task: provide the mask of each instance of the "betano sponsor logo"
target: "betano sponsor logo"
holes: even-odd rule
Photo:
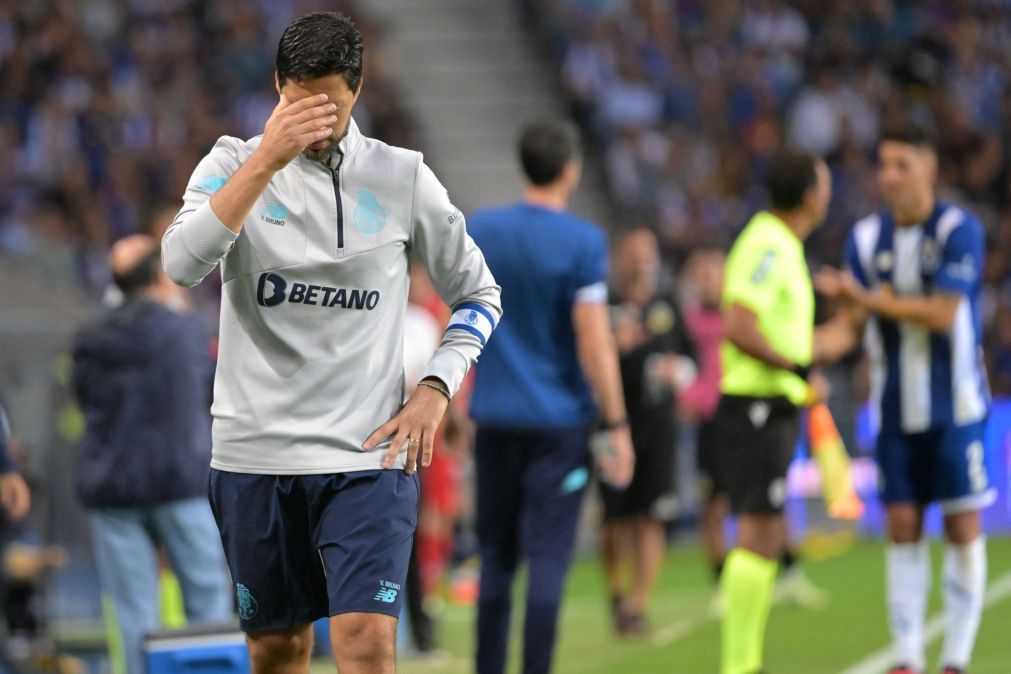
[[[379,303],[380,293],[375,290],[341,288],[297,282],[289,282],[276,272],[265,272],[259,277],[257,288],[257,303],[262,307],[274,307],[284,302],[330,308],[337,308],[353,310],[374,310]]]

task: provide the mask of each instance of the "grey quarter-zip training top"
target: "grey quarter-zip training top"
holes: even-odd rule
[[[398,412],[404,396],[403,333],[409,281],[409,253],[424,264],[438,293],[454,310],[443,338],[424,375],[440,378],[454,395],[501,317],[500,290],[475,243],[467,233],[464,218],[418,152],[394,147],[362,135],[352,119],[328,165],[300,155],[274,176],[235,235],[214,213],[208,200],[259,147],[260,136],[247,141],[223,136],[196,168],[187,187],[182,208],[162,240],[163,264],[170,278],[184,286],[196,285],[220,262],[223,282],[218,359],[214,390],[212,467],[223,471],[266,474],[313,474],[378,469],[389,444],[367,453],[360,448],[368,436]],[[396,467],[404,467],[406,451],[400,452]]]

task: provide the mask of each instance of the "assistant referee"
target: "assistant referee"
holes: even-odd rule
[[[831,195],[830,173],[824,162],[811,155],[783,150],[772,158],[766,175],[771,208],[754,216],[736,240],[727,259],[722,303],[726,333],[721,348],[722,369],[721,398],[715,422],[719,434],[716,471],[729,496],[733,512],[739,515],[738,545],[728,556],[720,582],[725,604],[722,631],[722,674],[755,674],[761,670],[764,634],[777,572],[777,561],[786,543],[783,510],[788,469],[799,432],[798,408],[813,396],[807,380],[812,358],[814,295],[802,243],[824,218]]]

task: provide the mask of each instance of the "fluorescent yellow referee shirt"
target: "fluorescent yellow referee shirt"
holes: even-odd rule
[[[769,212],[763,211],[755,215],[737,238],[729,254],[726,265],[722,303],[724,309],[738,303],[756,315],[758,328],[776,352],[795,363],[806,365],[811,363],[814,319],[814,297],[810,274],[804,254],[803,243],[783,221]],[[773,397],[784,396],[796,405],[802,405],[807,397],[807,384],[793,373],[772,366],[746,355],[725,338],[721,345],[722,378],[720,391],[725,394],[756,397]]]

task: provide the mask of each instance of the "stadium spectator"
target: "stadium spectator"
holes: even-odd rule
[[[1000,213],[1011,201],[1011,87],[1007,87],[1011,58],[1004,46],[1011,31],[1011,7],[1002,3],[877,0],[827,4],[813,0],[714,3],[526,1],[525,6],[559,53],[562,78],[576,114],[603,150],[612,193],[625,218],[649,224],[658,234],[665,258],[681,262],[694,244],[715,234],[726,241],[763,202],[759,184],[770,153],[791,130],[823,72],[829,72],[847,107],[845,124],[838,124],[839,110],[825,110],[808,123],[832,128],[839,145],[829,159],[837,197],[810,250],[816,262],[836,263],[849,224],[873,208],[873,132],[907,110],[946,132],[941,154],[945,192],[954,192],[980,215],[994,249],[1011,238],[1011,220]],[[273,105],[262,65],[269,59],[269,39],[298,12],[324,6],[359,14],[353,0],[278,2],[231,0],[157,2],[118,0],[83,3],[1,0],[0,5],[0,140],[8,150],[0,159],[0,251],[30,258],[51,282],[81,283],[98,295],[108,283],[105,247],[123,233],[139,231],[149,205],[176,199],[194,163],[226,128],[256,134]],[[411,121],[391,84],[383,59],[371,58],[367,66],[369,85],[358,104],[358,122],[366,133],[397,145],[418,146]],[[661,114],[638,115],[634,128],[610,129],[605,106],[636,104],[660,96]],[[1009,257],[993,255],[986,278],[995,305],[1009,305]],[[216,317],[214,292],[203,292],[193,299],[200,314]],[[636,84],[635,96],[626,101],[614,96],[618,82]],[[359,16],[367,38],[376,43],[379,27]],[[229,56],[219,63],[207,56],[218,48]],[[998,342],[994,330],[987,330],[990,352]]]
[[[994,395],[1005,396],[1011,395],[1011,307],[1005,304],[998,307],[995,322],[996,341],[994,351],[990,355],[990,371],[992,375],[992,385]]]
[[[514,577],[521,560],[529,566],[522,669],[525,674],[544,674],[551,669],[559,609],[588,472],[588,439],[598,403],[608,448],[599,454],[604,477],[620,489],[631,481],[634,461],[616,348],[607,313],[607,246],[604,232],[565,210],[582,172],[578,132],[570,123],[551,121],[529,125],[522,131],[517,150],[527,183],[522,203],[474,212],[469,229],[502,286],[505,319],[484,354],[476,377],[470,414],[478,425],[475,452],[477,492],[477,527],[481,564],[477,635],[476,670],[481,674],[501,674],[505,672]]]
[[[163,300],[176,294],[171,282],[161,270],[158,243],[145,235],[135,235],[119,240],[110,251],[110,268],[125,300],[78,333],[73,352],[73,387],[86,418],[86,431],[81,444],[76,477],[78,495],[89,512],[97,567],[102,589],[112,600],[123,645],[127,674],[143,674],[142,638],[158,626],[158,548],[163,549],[181,585],[187,617],[194,622],[224,621],[231,615],[231,599],[221,546],[206,496],[210,438],[209,395],[212,370],[206,334],[198,319],[172,311]]]
[[[0,163],[0,252],[26,257],[42,269],[50,281],[82,284],[96,296],[103,292],[110,278],[105,253],[111,242],[126,234],[141,232],[153,209],[178,201],[193,166],[222,133],[238,130],[245,138],[260,132],[274,105],[270,67],[273,36],[298,14],[316,7],[360,13],[354,0],[299,0],[295,2],[249,2],[245,0],[110,0],[83,2],[0,0],[0,141],[5,149]],[[356,108],[357,121],[365,133],[411,148],[417,145],[412,123],[389,82],[383,60],[376,55],[367,65],[368,86]],[[376,25],[362,18],[360,24],[368,39],[375,41]],[[198,302],[207,299],[207,293],[196,293]]]
[[[725,537],[725,520],[730,510],[724,486],[718,480],[716,469],[716,427],[714,419],[718,403],[721,371],[719,350],[723,335],[723,323],[721,307],[725,254],[719,248],[699,248],[688,259],[684,275],[685,284],[692,292],[685,311],[687,325],[698,351],[698,376],[679,396],[678,404],[679,412],[685,420],[696,424],[696,459],[699,471],[702,501],[701,528],[702,547],[712,567],[714,578],[719,580],[727,553]]]
[[[1005,247],[1011,236],[1011,219],[1001,214],[1011,203],[1011,79],[1011,56],[1005,46],[1011,30],[1011,4],[994,2],[904,2],[885,0],[827,3],[810,0],[762,0],[758,2],[589,2],[581,0],[523,3],[559,57],[562,80],[577,118],[601,150],[612,198],[624,218],[648,224],[659,236],[665,259],[681,262],[699,242],[716,236],[726,241],[764,201],[762,181],[770,156],[784,139],[824,155],[832,171],[835,195],[823,228],[814,235],[809,251],[813,263],[838,263],[849,226],[872,208],[876,197],[873,154],[878,131],[909,113],[925,124],[944,131],[940,154],[942,193],[957,197],[981,216],[991,248]],[[1003,255],[993,258],[987,274],[995,306],[1010,306],[1011,262]],[[992,329],[987,336],[994,352],[999,341]],[[652,101],[658,97],[664,102],[658,115]],[[992,325],[993,311],[984,317]]]
[[[662,286],[659,253],[655,236],[647,229],[635,229],[622,236],[615,247],[611,309],[612,323],[619,352],[621,376],[636,460],[633,478],[626,490],[612,489],[604,480],[600,486],[604,509],[601,537],[602,557],[611,599],[614,628],[622,636],[646,636],[650,630],[644,614],[665,552],[665,525],[681,514],[681,503],[675,488],[675,452],[677,440],[676,395],[690,384],[697,374],[695,346],[677,303],[669,288]]]

